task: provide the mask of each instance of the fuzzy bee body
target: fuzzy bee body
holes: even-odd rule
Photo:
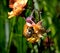
[[[28,41],[32,43],[38,42],[43,35],[41,34],[43,34],[45,30],[44,29],[40,23],[39,21],[37,24],[33,24],[33,26],[31,23],[31,26],[26,23],[24,26],[24,32],[23,33],[27,40]]]
[[[23,33],[26,38],[27,36],[27,38],[31,36],[33,33],[33,28],[28,26],[26,23],[24,26],[24,33]]]

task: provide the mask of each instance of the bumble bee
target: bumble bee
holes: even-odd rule
[[[35,23],[33,24],[28,23],[27,25],[27,22],[24,26],[24,30],[23,33],[27,40],[28,41],[32,43],[38,42],[42,36],[42,35],[45,31],[45,30],[42,26],[40,20],[36,25]]]

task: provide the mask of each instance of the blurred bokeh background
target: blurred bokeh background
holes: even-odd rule
[[[9,0],[0,0],[0,53],[60,53],[60,0],[28,0],[28,1],[25,11],[24,10],[22,14],[24,15],[21,16],[17,16],[16,18],[16,16],[10,19],[8,19],[8,11],[12,11],[11,10],[9,7]],[[40,19],[43,20],[43,25],[45,28],[50,30],[50,32],[48,34],[49,37],[53,40],[54,44],[53,48],[52,45],[49,50],[47,49],[43,50],[45,49],[41,50],[41,49],[44,47],[40,45],[40,49],[38,45],[37,47],[37,44],[32,44],[26,41],[25,37],[23,35],[23,27],[25,23],[25,21],[23,17],[22,19],[22,16],[25,17],[25,18],[29,16],[31,13],[33,9],[33,8],[38,10],[39,11],[43,12],[40,14]],[[37,13],[37,10],[34,15],[37,21],[38,21],[39,13]],[[41,52],[38,51],[42,50],[41,51]],[[50,52],[53,51],[54,50],[54,52]]]

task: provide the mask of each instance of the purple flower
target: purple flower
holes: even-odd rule
[[[30,23],[31,24],[35,23],[34,22],[34,18],[35,17],[31,16],[26,18],[26,22]]]

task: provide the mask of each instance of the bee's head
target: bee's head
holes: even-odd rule
[[[28,35],[27,36],[28,38],[31,37],[34,32],[34,31],[33,27],[28,27],[27,32]]]

